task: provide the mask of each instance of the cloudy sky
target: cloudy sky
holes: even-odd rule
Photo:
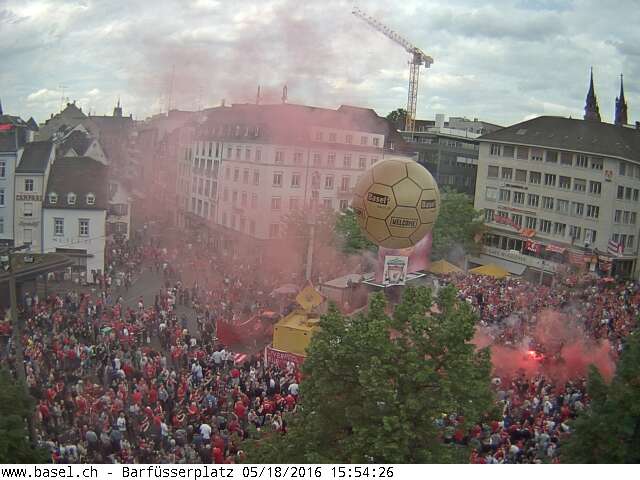
[[[422,71],[418,103],[418,118],[433,118],[435,113],[472,117],[506,125],[540,114],[582,116],[590,65],[594,67],[597,94],[604,119],[611,122],[621,71],[624,75],[631,122],[640,119],[640,9],[638,0],[489,0],[485,2],[466,0],[135,0],[0,0],[0,96],[5,112],[43,121],[60,108],[62,94],[98,115],[110,112],[119,95],[125,111],[140,119],[167,109],[169,101],[174,108],[188,109],[218,105],[223,97],[228,103],[255,101],[257,85],[262,85],[265,101],[279,101],[284,83],[288,85],[289,101],[333,108],[345,104],[373,107],[381,115],[406,104],[409,56],[403,49],[351,14],[353,3],[403,35],[435,59],[432,69]]]

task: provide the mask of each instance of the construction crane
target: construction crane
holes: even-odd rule
[[[412,57],[409,62],[410,70],[407,109],[405,124],[405,130],[409,132],[413,132],[415,127],[415,121],[418,91],[419,75],[420,66],[423,65],[428,68],[433,64],[433,58],[425,53],[420,49],[416,47],[401,35],[380,22],[355,6],[352,13],[389,38],[404,48]]]

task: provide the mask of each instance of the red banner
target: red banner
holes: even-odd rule
[[[585,254],[581,252],[569,251],[569,255],[568,258],[570,263],[575,265],[578,266],[583,266],[588,259],[589,258],[585,256]]]
[[[558,246],[553,244],[550,244],[545,246],[545,249],[549,252],[555,253],[562,254],[566,251],[566,248]]]
[[[539,255],[541,250],[541,244],[533,241],[531,240],[527,240],[526,243],[526,249]]]
[[[286,352],[274,349],[268,346],[265,349],[265,357],[267,365],[274,364],[281,368],[285,368],[288,362],[295,363],[296,367],[300,367],[304,361],[305,357],[288,352]]]
[[[9,131],[13,128],[13,125],[11,124],[0,124],[0,132],[4,132]]]

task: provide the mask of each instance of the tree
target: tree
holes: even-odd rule
[[[28,439],[27,418],[32,415],[34,404],[33,399],[27,395],[23,383],[15,381],[6,370],[0,370],[0,463],[4,464],[11,463],[41,463],[46,462],[47,456],[42,450],[33,448]]]
[[[491,409],[493,401],[490,385],[491,364],[488,349],[478,351],[470,342],[474,333],[476,318],[469,305],[459,300],[453,287],[442,288],[435,305],[429,289],[407,287],[392,316],[388,316],[385,297],[379,293],[373,296],[367,312],[348,318],[332,306],[320,322],[321,329],[312,338],[303,367],[304,379],[301,385],[302,411],[296,414],[286,435],[271,436],[247,448],[249,462],[375,463],[430,463],[463,461],[468,458],[466,448],[447,445],[441,439],[442,431],[436,422],[444,413],[463,415],[466,427],[477,421]]]
[[[405,124],[407,112],[405,108],[399,108],[391,112],[385,117],[393,123],[397,130],[405,130]]]
[[[444,188],[441,192],[441,205],[438,217],[435,223],[433,230],[432,257],[437,258],[446,258],[455,246],[461,247],[465,252],[474,254],[478,253],[481,247],[477,239],[484,231],[484,224],[481,211],[473,209],[473,200],[469,195]]]
[[[375,250],[375,245],[367,239],[358,223],[355,211],[351,209],[347,209],[339,214],[336,218],[335,231],[342,249],[347,254],[352,254],[360,252],[364,250]]]
[[[561,446],[560,454],[563,461],[570,463],[640,463],[640,332],[637,331],[627,337],[625,347],[617,365],[616,373],[610,385],[607,385],[597,369],[592,366],[588,379],[588,392],[591,399],[590,407],[576,418],[572,425],[574,431],[566,443]]]

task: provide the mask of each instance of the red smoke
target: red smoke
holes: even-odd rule
[[[520,344],[508,345],[497,344],[486,329],[478,328],[472,342],[479,348],[490,347],[495,375],[508,377],[522,371],[528,374],[542,373],[558,382],[564,382],[573,378],[586,376],[590,365],[596,366],[604,378],[608,381],[612,378],[615,371],[615,364],[611,354],[610,344],[607,340],[597,342],[586,335],[580,326],[569,316],[548,309],[537,314],[537,321],[529,334],[531,339],[524,337]]]

